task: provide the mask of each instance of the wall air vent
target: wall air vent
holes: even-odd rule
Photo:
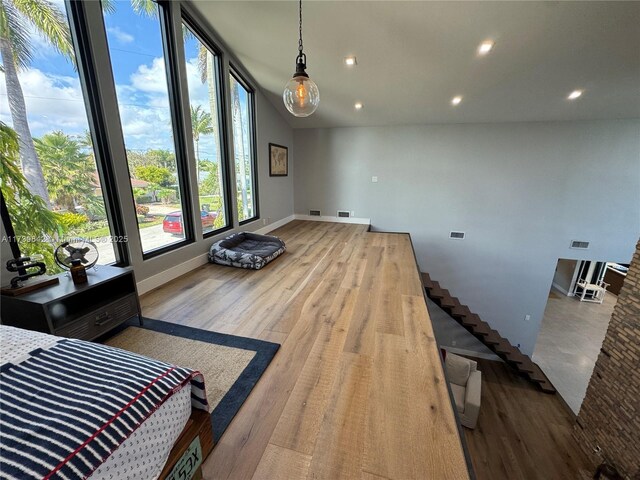
[[[309,213],[310,216],[321,216],[321,211],[319,210],[310,210]]]
[[[572,240],[571,243],[570,248],[577,249],[588,249],[589,247],[589,242],[583,241]]]
[[[352,215],[350,215],[350,211],[344,211],[338,210],[337,212],[337,216],[340,218],[348,218]]]
[[[465,237],[465,232],[453,231],[451,231],[450,234],[450,238],[453,239],[464,239]]]

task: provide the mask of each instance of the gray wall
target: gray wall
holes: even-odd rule
[[[553,280],[553,284],[558,287],[560,287],[565,294],[570,293],[573,276],[575,272],[577,264],[577,260],[559,259],[556,268]]]
[[[640,121],[605,121],[601,122],[529,123],[351,128],[295,130],[294,143],[296,153],[295,194],[295,213],[307,213],[310,208],[321,208],[323,215],[334,215],[337,209],[352,210],[357,217],[371,218],[373,229],[411,232],[420,269],[426,271],[526,353],[532,354],[558,258],[587,258],[629,263],[640,232]],[[591,241],[591,248],[584,252],[568,248],[572,239]],[[448,239],[451,229],[467,232],[464,240]],[[378,183],[372,183],[371,176],[378,176]]]

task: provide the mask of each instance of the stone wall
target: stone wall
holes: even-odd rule
[[[617,468],[622,475],[635,480],[640,478],[640,240],[613,313],[607,333],[574,428],[574,436],[585,453],[597,464],[606,461]]]

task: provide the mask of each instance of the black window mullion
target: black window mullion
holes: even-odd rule
[[[184,116],[181,109],[179,73],[177,58],[175,49],[176,45],[176,40],[173,27],[170,0],[157,0],[158,7],[168,87],[169,104],[172,120],[172,124],[178,180],[181,194],[181,199],[184,240],[161,248],[155,249],[143,254],[145,260],[194,242],[195,238],[195,231],[193,221],[193,209],[190,201],[187,201],[191,193],[187,160],[185,137],[184,138],[185,126]]]
[[[259,206],[258,185],[257,154],[255,107],[255,90],[234,65],[230,63],[230,72],[239,84],[243,86],[248,93],[249,99],[249,126],[251,131],[250,136],[250,152],[252,159],[252,186],[254,209],[254,215],[247,219],[238,222],[240,226],[254,221],[260,218]]]
[[[233,228],[233,214],[231,184],[229,172],[229,148],[226,134],[228,127],[228,120],[225,114],[224,101],[226,97],[226,86],[223,80],[223,75],[221,62],[222,56],[222,50],[212,41],[194,18],[186,11],[183,8],[181,12],[182,19],[203,45],[216,55],[216,60],[215,77],[218,106],[217,113],[218,117],[220,150],[222,158],[219,161],[219,166],[222,170],[222,181],[221,190],[224,191],[225,216],[227,225],[223,227],[204,234],[203,237],[207,238]]]
[[[76,53],[76,60],[81,87],[85,98],[89,124],[100,182],[105,203],[107,217],[115,242],[116,266],[126,266],[130,264],[129,254],[124,241],[127,235],[124,222],[115,174],[107,133],[104,110],[100,100],[98,81],[90,44],[90,35],[86,19],[84,2],[66,0],[71,33]]]

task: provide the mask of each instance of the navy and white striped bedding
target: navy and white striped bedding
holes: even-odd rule
[[[72,479],[88,477],[102,463],[155,411],[175,392],[190,382],[192,407],[208,410],[202,375],[198,372],[174,366],[115,348],[73,339],[58,339],[52,344],[32,351],[18,359],[12,359],[0,366],[0,477],[5,478]]]

